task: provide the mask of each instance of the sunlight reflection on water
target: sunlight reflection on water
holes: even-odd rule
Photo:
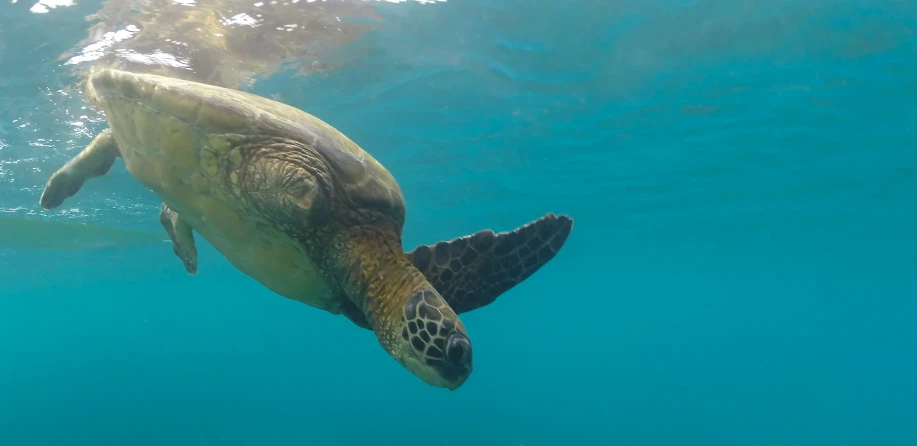
[[[259,78],[266,77],[279,70],[294,70],[299,76],[332,70],[348,63],[359,54],[343,56],[341,49],[358,41],[381,25],[381,17],[374,12],[377,4],[427,4],[444,2],[417,0],[256,1],[248,0],[102,0],[79,2],[68,0],[39,0],[26,12],[56,21],[41,20],[48,28],[37,33],[41,37],[52,39],[67,35],[54,32],[58,22],[84,33],[84,40],[39,42],[40,47],[73,45],[55,60],[42,56],[46,60],[38,70],[34,62],[22,59],[35,52],[17,54],[17,67],[34,66],[28,70],[1,70],[0,87],[9,88],[11,93],[0,129],[0,175],[10,192],[4,194],[9,202],[3,204],[19,213],[31,213],[35,194],[40,192],[48,175],[61,163],[81,149],[99,128],[105,117],[100,112],[88,107],[83,98],[82,80],[91,69],[107,66],[134,71],[169,75],[234,88],[246,88]],[[95,198],[112,202],[114,209],[130,212],[139,205],[127,198],[121,201],[107,193]],[[110,173],[114,181],[124,181],[127,197],[143,193],[120,171]],[[34,25],[25,14],[7,31],[25,30]],[[87,206],[72,210],[68,218],[85,217],[96,208],[105,206]],[[6,59],[9,52],[6,43],[0,40],[0,64]],[[84,193],[90,203],[94,194],[91,184]],[[140,204],[137,212],[142,214],[147,209]]]

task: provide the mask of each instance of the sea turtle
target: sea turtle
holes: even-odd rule
[[[401,237],[407,209],[398,184],[387,170],[349,138],[321,120],[294,107],[242,91],[163,76],[105,69],[92,73],[87,82],[88,99],[103,110],[109,125],[81,152],[50,177],[40,198],[41,207],[52,210],[78,191],[86,179],[105,175],[120,156],[130,174],[162,199],[161,221],[188,273],[197,273],[197,253],[192,230],[204,237],[238,269],[280,295],[335,314],[343,314],[358,326],[372,330],[383,348],[404,367],[430,385],[455,390],[465,382],[472,369],[472,345],[458,314],[487,305],[552,259],[568,238],[574,221],[568,216],[550,213],[513,231],[496,234],[488,230],[404,252]]]

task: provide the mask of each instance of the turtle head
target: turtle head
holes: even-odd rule
[[[329,246],[341,246],[347,249],[335,249],[328,259],[338,259],[334,264],[340,265],[336,276],[341,278],[342,289],[353,307],[344,311],[351,320],[373,331],[382,348],[407,370],[431,386],[456,390],[466,381],[472,370],[472,345],[465,328],[456,313],[425,276],[405,255],[399,233],[401,226],[380,221],[375,225],[344,227],[329,232],[334,237]]]
[[[390,352],[406,369],[430,385],[455,390],[465,382],[472,370],[472,349],[471,342],[463,325],[455,313],[431,285],[411,294],[401,307],[400,323],[392,328],[398,328],[397,341]]]

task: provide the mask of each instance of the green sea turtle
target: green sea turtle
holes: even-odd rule
[[[109,125],[81,152],[51,176],[39,200],[42,207],[52,210],[78,191],[86,179],[105,175],[120,156],[130,174],[162,199],[161,221],[173,243],[173,249],[191,275],[197,273],[197,255],[193,230],[205,238],[237,268],[280,295],[335,314],[343,314],[358,326],[374,331],[382,347],[404,367],[430,385],[456,390],[472,371],[472,344],[458,314],[486,305],[550,261],[566,241],[574,222],[567,216],[550,214],[512,231],[495,234],[488,230],[404,252],[401,235],[407,209],[398,184],[387,170],[350,139],[326,123],[294,107],[245,92],[175,78],[106,69],[90,75],[87,84],[88,99],[103,110]]]

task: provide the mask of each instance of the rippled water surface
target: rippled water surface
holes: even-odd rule
[[[907,1],[568,1],[326,2],[21,0],[0,6],[0,413],[0,445],[246,444],[755,445],[917,445],[917,332],[917,207],[917,4]],[[99,65],[158,72],[244,89],[302,108],[335,126],[384,163],[398,180],[408,203],[405,249],[484,229],[509,230],[549,212],[571,214],[577,223],[566,246],[547,266],[492,305],[462,316],[475,345],[475,372],[455,393],[427,387],[385,354],[372,334],[339,317],[278,297],[238,271],[202,240],[199,275],[188,276],[161,237],[158,199],[129,176],[119,160],[108,176],[90,182],[55,212],[42,211],[37,201],[47,178],[105,127],[103,116],[83,101],[81,79]]]

